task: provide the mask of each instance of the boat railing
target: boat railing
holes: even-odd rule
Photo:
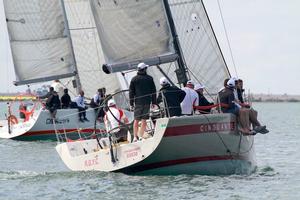
[[[134,116],[133,109],[130,105],[129,90],[123,90],[107,96],[106,97],[99,106],[92,109],[86,110],[86,112],[94,112],[97,117],[92,126],[82,128],[78,126],[77,130],[75,130],[77,133],[77,139],[81,140],[86,139],[95,138],[99,139],[111,136],[114,138],[114,131],[108,131],[107,132],[103,117],[105,116],[100,112],[106,113],[109,112],[109,107],[107,104],[110,99],[114,99],[118,108],[123,110],[129,122],[125,123],[120,120],[118,129],[126,129],[133,139],[133,128]],[[149,118],[147,121],[147,126],[145,131],[148,135],[153,136],[155,128],[155,124],[157,119],[167,117],[167,118],[172,117],[170,114],[170,109],[177,108],[169,105],[162,92],[155,92],[157,93],[150,94],[143,96],[138,97],[134,99],[135,101],[139,98],[154,98],[154,96],[156,101],[160,93],[161,98],[157,105],[156,103],[150,106],[150,109],[148,113],[145,114],[149,116]],[[68,136],[72,133],[74,136],[74,130],[66,131],[63,126],[64,132],[57,132],[57,138],[59,142],[66,141],[72,141],[72,137]],[[212,108],[214,113],[218,113],[218,106],[227,106],[218,103],[208,107],[198,106],[194,107],[193,114],[205,114],[202,112],[197,112],[197,110],[206,109]],[[78,115],[78,112],[71,114],[74,115]],[[89,134],[86,133],[88,129]],[[180,106],[177,107],[180,108]],[[94,111],[97,110],[97,112]]]
[[[21,94],[17,96],[11,101],[7,102],[7,109],[6,118],[10,127],[12,127],[12,125],[17,124],[21,122],[26,122],[30,120],[31,118],[37,114],[37,111],[44,107],[43,103],[41,102],[37,96],[30,94]]]

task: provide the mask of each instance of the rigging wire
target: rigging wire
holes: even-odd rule
[[[232,49],[230,43],[228,34],[227,29],[225,23],[225,22],[222,11],[221,7],[220,2],[221,1],[217,0],[218,6],[220,13],[220,14],[222,21],[223,26],[225,33],[226,38],[230,53],[231,57],[235,72],[237,78],[238,76],[238,75],[236,67],[235,60],[234,58]]]

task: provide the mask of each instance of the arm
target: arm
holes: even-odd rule
[[[161,103],[162,101],[162,91],[161,89],[157,98],[157,104]]]
[[[130,83],[129,90],[129,94],[130,106],[134,106],[134,101],[135,93],[134,78]]]
[[[182,90],[178,88],[179,94],[179,100],[181,103],[184,99],[186,95],[185,91]]]
[[[51,106],[51,102],[52,102],[53,95],[51,95],[47,98],[46,103],[46,105],[49,106]]]
[[[152,104],[157,104],[156,99],[156,95],[157,97],[156,93],[156,89],[155,84],[153,80],[153,78],[151,79],[152,81],[151,85],[152,97]]]
[[[81,101],[81,97],[76,97],[75,101],[78,107],[85,108],[85,105],[82,105]]]
[[[232,94],[228,96],[228,102],[227,102],[229,107],[227,108],[234,108],[235,106],[235,102],[234,104],[235,100],[235,97],[233,93]]]

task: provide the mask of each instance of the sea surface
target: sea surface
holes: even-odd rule
[[[212,176],[192,176],[188,175],[170,176],[130,176],[119,173],[87,172],[72,172],[63,164],[55,150],[56,142],[25,142],[0,139],[0,200],[37,199],[66,199],[74,200],[97,199],[101,200],[110,199],[168,199],[172,200],[179,199],[226,199],[230,200],[255,199],[266,199],[270,200],[277,199],[300,199],[300,103],[255,103],[254,107],[259,111],[259,119],[268,126],[270,133],[266,135],[257,135],[255,143],[258,165],[257,171],[250,175]],[[0,118],[4,117],[5,103],[0,103]]]

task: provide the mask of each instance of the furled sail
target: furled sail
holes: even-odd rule
[[[101,69],[102,64],[104,64],[104,58],[100,42],[91,9],[89,0],[65,0],[65,6],[74,50],[77,65],[78,75],[79,76],[82,88],[85,92],[85,96],[92,97],[96,92],[98,88],[106,87],[107,93],[113,93],[116,91],[120,90],[120,85],[116,74],[105,74]]]
[[[70,40],[67,36],[67,32],[65,24],[65,19],[63,9],[60,0],[8,0],[4,0],[4,6],[10,41],[16,76],[17,77],[16,84],[26,84],[46,81],[74,76],[75,75],[75,71]]]
[[[199,82],[205,85],[208,92],[215,95],[223,86],[224,79],[228,78],[230,75],[225,62],[217,41],[212,28],[202,1],[200,0],[169,0],[169,2],[181,46],[186,63],[191,77],[195,82]],[[172,77],[174,77],[173,71],[171,71]]]
[[[172,43],[172,38],[164,8],[163,2],[160,0],[118,0],[114,1],[110,0],[90,0],[92,9],[94,16],[106,62],[103,69],[108,73],[121,71],[125,70],[134,69],[139,62],[144,62],[150,65],[154,65],[171,62],[177,59]]]

